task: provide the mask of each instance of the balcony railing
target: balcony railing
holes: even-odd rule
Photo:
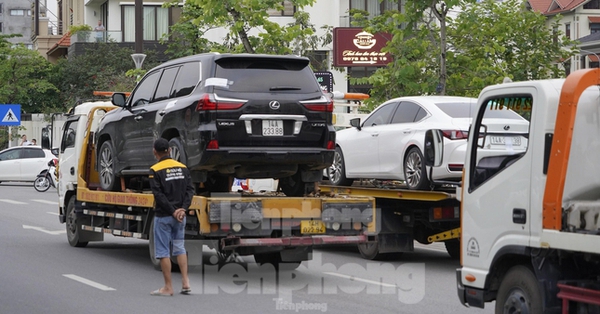
[[[106,42],[121,43],[123,37],[121,31],[79,31],[70,37],[71,43],[85,43]]]

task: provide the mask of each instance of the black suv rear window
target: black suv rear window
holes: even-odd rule
[[[321,90],[311,69],[308,62],[304,60],[282,59],[262,59],[240,58],[225,58],[217,60],[217,68],[215,76],[217,78],[227,79],[228,83],[227,90],[235,92],[276,92],[309,93],[318,92]],[[215,88],[225,88],[216,85]]]

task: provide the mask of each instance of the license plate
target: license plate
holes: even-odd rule
[[[520,137],[516,137],[508,136],[507,137],[503,136],[490,136],[491,144],[498,145],[502,145],[511,144],[515,146],[520,146],[521,144],[521,139]]]
[[[325,225],[322,221],[312,220],[304,220],[300,222],[301,233],[304,234],[324,234],[326,229]]]
[[[262,135],[265,136],[282,136],[284,135],[283,128],[283,120],[262,120]]]

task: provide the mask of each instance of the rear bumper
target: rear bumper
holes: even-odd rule
[[[311,246],[337,244],[359,244],[368,242],[368,235],[360,234],[362,235],[346,236],[307,236],[295,237],[273,238],[248,238],[230,237],[221,239],[221,248],[225,250],[231,250],[243,247],[290,247]]]
[[[334,151],[321,148],[276,148],[268,147],[246,148],[223,147],[216,150],[207,150],[203,152],[199,165],[199,170],[215,170],[221,167],[244,165],[268,165],[270,169],[277,169],[278,166],[285,168],[297,165],[306,170],[320,170],[330,166],[333,161]]]

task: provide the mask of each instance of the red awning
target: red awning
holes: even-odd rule
[[[588,19],[590,23],[600,23],[600,16],[588,16]]]
[[[587,56],[590,62],[598,62],[600,61],[598,56],[596,55],[591,54],[587,55]]]

